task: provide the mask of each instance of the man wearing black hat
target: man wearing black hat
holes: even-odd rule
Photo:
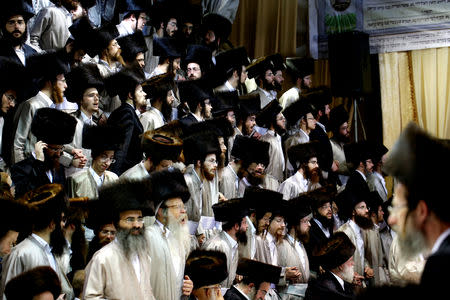
[[[288,156],[290,161],[297,171],[281,184],[278,191],[282,193],[285,200],[291,199],[301,194],[318,188],[321,186],[319,182],[320,177],[319,176],[320,171],[317,159],[319,147],[318,142],[308,142],[310,143],[299,144],[292,147],[288,150]]]
[[[141,30],[139,30],[134,33],[118,38],[117,41],[121,48],[121,54],[124,61],[126,65],[131,66],[135,64],[139,65],[144,71],[145,63],[144,54],[147,52],[148,48],[146,44],[144,36]],[[145,72],[146,79],[150,78],[150,74]]]
[[[146,11],[148,8],[143,1],[133,0],[126,0],[122,3],[118,3],[119,7],[119,14],[123,14],[123,18],[120,24],[116,25],[120,37],[130,35],[139,31],[143,32],[142,31],[147,21],[147,16]]]
[[[72,22],[81,16],[81,6],[78,1],[64,0],[50,0],[55,5],[42,8],[37,14],[30,32],[30,43],[36,48],[43,51],[54,49],[59,49],[64,47],[70,35],[68,28],[72,25]]]
[[[194,80],[199,79],[205,76],[210,71],[212,64],[212,55],[210,50],[207,46],[194,44],[187,47],[187,52],[186,56],[183,61],[185,68],[188,81],[189,80]]]
[[[207,13],[203,15],[201,24],[200,33],[204,44],[211,49],[213,57],[217,55],[218,53],[231,48],[229,44],[228,38],[230,34],[232,29],[232,25],[230,21],[225,17],[219,14],[215,13]]]
[[[31,234],[19,243],[3,261],[3,268],[0,291],[4,298],[5,287],[11,279],[26,271],[39,266],[49,266],[55,271],[62,285],[62,293],[66,294],[66,299],[73,299],[74,296],[72,286],[63,271],[58,264],[52,251],[53,247],[61,247],[60,243],[66,243],[61,228],[62,213],[66,210],[68,205],[63,186],[59,184],[46,184],[35,189],[29,190],[22,199],[29,209],[29,214],[27,220],[32,229]]]
[[[143,216],[152,214],[149,195],[150,191],[147,183],[143,181],[131,181],[125,180],[101,189],[99,193],[99,200],[102,204],[102,208],[110,217],[117,229],[115,242],[110,243],[97,251],[85,269],[86,276],[83,294],[83,299],[121,299],[125,300],[138,299],[155,299],[152,291],[151,280],[151,259],[148,253],[150,242],[145,232]]]
[[[397,233],[400,251],[411,257],[425,251],[431,251],[427,259],[421,279],[421,285],[434,297],[447,293],[447,281],[441,271],[449,269],[450,245],[450,234],[449,202],[442,194],[442,187],[448,186],[448,174],[434,176],[430,174],[438,174],[441,167],[449,165],[450,150],[448,145],[445,141],[432,136],[423,129],[411,122],[403,131],[393,147],[385,163],[384,169],[386,173],[394,177],[398,182],[395,187],[391,211],[388,222]],[[430,158],[439,162],[430,164]]]
[[[178,300],[182,296],[189,296],[192,290],[192,282],[187,275],[184,275],[185,259],[190,250],[190,237],[187,219],[185,204],[190,195],[182,173],[177,170],[165,170],[153,172],[151,177],[152,191],[152,200],[154,204],[156,213],[155,214],[156,218],[155,223],[146,229],[146,234],[151,242],[149,249],[149,254],[152,259],[151,270],[151,282],[154,295],[158,299]]]
[[[220,78],[224,83],[218,87],[214,88],[214,93],[230,91],[234,91],[237,90],[239,95],[243,95],[246,94],[245,83],[246,78],[247,80],[247,72],[246,67],[250,62],[247,55],[246,49],[243,47],[238,47],[222,52],[216,56],[216,72],[220,74]]]
[[[383,166],[386,159],[386,155],[389,150],[381,143],[377,143],[373,145],[372,152],[372,157],[373,169],[371,173],[367,177],[367,183],[370,191],[377,191],[380,197],[382,198],[383,202],[388,202],[388,193],[384,176],[387,176],[383,171]]]
[[[211,101],[210,96],[203,88],[198,79],[197,81],[188,81],[180,82],[178,85],[180,91],[180,95],[181,101],[187,103],[190,113],[180,119],[180,122],[187,127],[188,126],[193,123],[201,122],[212,117],[212,105]]]
[[[312,83],[311,76],[314,72],[314,63],[313,59],[308,58],[288,57],[286,59],[286,63],[287,69],[291,76],[293,81],[294,85],[291,89],[287,90],[279,99],[280,104],[283,108],[283,110],[290,106],[293,103],[299,100],[299,94],[312,87]]]
[[[91,200],[98,198],[98,190],[104,185],[108,185],[119,179],[118,176],[114,173],[108,170],[109,166],[115,161],[114,156],[115,151],[119,149],[121,140],[120,128],[108,126],[92,126],[83,129],[83,148],[89,149],[91,150],[92,162],[89,168],[77,172],[68,178],[68,194],[70,198],[87,197]]]
[[[151,72],[150,77],[162,74],[167,73],[175,77],[176,81],[177,72],[181,67],[181,54],[177,48],[175,39],[164,37],[160,38],[155,38],[153,41],[153,56],[159,56],[158,66]]]
[[[1,15],[1,22],[2,24],[1,29],[3,36],[0,42],[0,56],[4,56],[12,58],[18,63],[25,65],[28,57],[36,53],[36,50],[29,45],[25,43],[27,39],[27,23],[30,18],[34,16],[33,9],[26,0],[18,0],[16,1],[9,1],[4,4]]]
[[[231,287],[235,279],[239,256],[238,243],[247,244],[247,237],[246,233],[248,226],[246,217],[248,213],[247,205],[245,200],[241,198],[230,199],[230,200],[217,203],[212,206],[216,222],[217,221],[222,222],[222,231],[218,234],[206,241],[203,246],[203,249],[210,250],[217,250],[226,254],[227,260],[227,266],[228,276],[221,284],[224,289],[227,289]],[[194,281],[194,288],[195,286],[195,279]]]
[[[195,299],[202,300],[208,300],[223,299],[221,292],[221,282],[226,279],[228,275],[227,266],[228,261],[226,256],[223,252],[214,250],[195,250],[190,253],[186,261],[185,274],[192,279],[194,287],[192,294]]]
[[[283,58],[280,53],[276,53],[269,56],[269,59],[272,61],[273,65],[273,69],[274,79],[273,83],[276,94],[278,97],[278,92],[282,91],[282,86],[284,82],[283,72],[286,68]]]
[[[245,258],[240,258],[236,274],[243,277],[241,281],[229,289],[224,296],[224,300],[244,300],[248,299],[253,300],[263,300],[270,291],[270,285],[278,282],[282,270],[280,267]]]
[[[254,78],[257,85],[257,89],[249,93],[252,94],[259,94],[261,101],[261,109],[273,100],[276,100],[277,92],[276,94],[274,83],[274,64],[269,55],[256,60],[248,66],[247,65],[248,78]]]
[[[67,86],[65,76],[68,70],[67,66],[59,59],[55,53],[46,53],[30,57],[27,66],[27,68],[33,78],[37,79],[39,92],[33,97],[25,101],[19,105],[15,113],[14,120],[14,129],[15,133],[13,145],[12,163],[17,163],[31,156],[32,150],[36,141],[35,137],[31,134],[31,123],[34,115],[39,108],[50,107],[51,105],[63,102],[63,94]]]
[[[330,110],[329,129],[332,133],[332,137],[330,139],[331,144],[333,153],[333,160],[338,163],[338,169],[339,179],[343,187],[345,187],[349,177],[350,172],[348,168],[344,149],[344,145],[348,144],[350,141],[350,130],[348,124],[349,116],[347,111],[343,105],[339,105]]]
[[[373,168],[373,163],[371,159],[372,155],[371,154],[372,149],[370,143],[366,141],[361,141],[348,144],[344,148],[346,157],[347,165],[350,171],[350,175],[346,185],[344,189],[353,190],[362,190],[365,194],[369,193],[369,188],[367,182],[367,176],[372,172]]]
[[[284,179],[285,160],[284,156],[281,136],[286,132],[286,120],[284,116],[281,112],[281,107],[277,101],[273,100],[260,111],[257,116],[256,121],[259,126],[268,129],[266,133],[261,136],[260,140],[268,142],[270,144],[269,151],[270,161],[266,169],[266,173],[271,175],[277,179],[281,183]]]
[[[146,104],[146,95],[141,85],[143,78],[142,70],[132,69],[125,68],[119,72],[107,78],[106,85],[110,96],[118,95],[121,102],[121,106],[114,110],[108,119],[108,124],[114,126],[122,127],[124,131],[124,139],[122,142],[122,147],[116,151],[115,156],[116,162],[112,165],[111,170],[119,176],[125,171],[142,161],[143,153],[141,147],[141,141],[140,136],[143,132],[143,128],[136,113],[136,108]]]
[[[310,283],[306,291],[306,299],[310,300],[329,299],[354,299],[355,293],[352,285],[354,273],[354,264],[353,255],[355,251],[355,247],[348,237],[342,233],[336,233],[331,239],[314,253],[325,272],[316,280]]]
[[[32,120],[31,127],[31,132],[36,138],[37,142],[34,146],[34,150],[31,156],[15,164],[11,168],[11,176],[16,188],[16,195],[19,196],[32,189],[48,183],[58,183],[65,185],[66,180],[64,167],[60,166],[59,161],[65,145],[72,141],[74,135],[76,124],[75,118],[64,112],[49,108],[40,108],[36,113]]]
[[[288,232],[281,242],[277,245],[278,259],[279,257],[278,265],[282,267],[297,267],[300,274],[297,278],[293,278],[283,286],[279,287],[280,294],[288,294],[298,296],[290,298],[297,299],[304,295],[305,288],[305,283],[309,283],[310,275],[309,259],[304,245],[309,239],[309,232],[311,225],[312,212],[309,205],[310,201],[308,198],[307,194],[303,194],[298,197],[289,200],[288,205],[289,212],[287,215],[287,224]]]
[[[228,141],[232,146],[232,142],[237,135],[250,136],[250,137],[259,138],[260,134],[254,130],[256,123],[256,116],[260,109],[260,98],[259,94],[246,94],[248,95],[239,96],[239,107],[237,119],[237,125],[235,129],[235,134],[232,140]]]

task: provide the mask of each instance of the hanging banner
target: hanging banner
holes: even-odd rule
[[[412,50],[429,48],[446,47],[450,45],[450,0],[309,0],[310,51],[314,58],[327,58],[327,38],[328,34],[354,30],[366,32],[370,35],[370,50],[372,54],[377,53]]]

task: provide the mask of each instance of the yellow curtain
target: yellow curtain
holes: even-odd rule
[[[285,57],[295,55],[296,41],[297,1],[289,0],[245,0],[240,2],[239,6],[229,39],[235,46],[244,46],[252,59],[275,53],[279,53]]]

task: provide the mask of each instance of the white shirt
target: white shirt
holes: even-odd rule
[[[358,247],[360,255],[361,255],[360,260],[361,258],[361,265],[364,266],[364,241],[362,235],[361,229],[353,220],[349,220],[349,224],[352,228],[356,234],[356,240],[357,244],[356,246]]]
[[[105,176],[103,173],[102,176],[100,176],[96,173],[92,167],[89,167],[89,171],[93,177],[97,185],[97,188],[100,188],[102,185],[104,181]]]
[[[50,169],[46,171],[46,174],[51,184],[52,182],[53,184],[53,176],[52,169]],[[32,155],[35,159],[37,159],[36,156],[35,150],[34,152],[33,150]]]
[[[267,241],[268,239],[270,252],[271,258],[271,264],[274,265],[278,265],[278,258],[277,254],[276,241],[274,237],[268,232],[266,236]]]
[[[53,102],[46,94],[41,91],[39,91],[38,94],[42,97],[43,97],[48,107],[53,107],[54,103]]]
[[[80,116],[81,115],[82,120],[84,124],[92,125],[96,125],[95,124],[92,119],[92,115],[90,118],[82,111],[79,112],[81,112]]]
[[[313,219],[315,222],[319,227],[328,239],[330,236],[330,234],[329,229],[325,228],[320,221],[314,218]]]
[[[50,266],[55,272],[59,272],[57,270],[57,264],[52,252],[51,253],[52,248],[46,241],[39,236],[33,233],[32,232],[32,237],[43,247],[46,255],[50,264]]]
[[[291,235],[287,234],[287,238],[294,244],[295,249],[298,254],[304,270],[306,269],[306,263],[305,254],[300,245],[300,241],[295,241],[293,237]]]
[[[336,279],[337,279],[341,286],[343,290],[345,290],[344,285],[344,280],[332,272],[330,273],[333,274]]]
[[[230,92],[237,90],[230,84],[228,80],[225,82],[225,85]]]
[[[253,259],[254,259],[256,252],[256,229],[253,224],[249,217],[247,216],[246,215],[247,223],[249,227],[247,230],[251,230],[249,231],[253,234],[251,236],[252,242],[252,246],[250,250],[250,258]]]
[[[25,66],[26,62],[25,61],[25,54],[22,48],[22,47],[17,48],[19,49],[15,49],[15,51],[18,57],[24,66]]]
[[[235,287],[238,292],[239,290],[239,293],[243,295],[245,299],[251,300],[243,291],[239,289],[238,285],[237,284],[233,286]]]
[[[383,188],[386,193],[387,195],[388,193],[386,186],[385,180],[383,176],[379,173],[375,171],[373,171],[373,175],[377,176],[380,180],[382,183]]]
[[[355,170],[363,177],[364,181],[368,182],[367,181],[367,179],[364,173],[358,170]]]
[[[232,258],[234,258],[236,254],[238,249],[238,245],[237,241],[232,238],[227,232],[224,232],[225,235],[230,243],[232,247]]]
[[[430,255],[436,252],[439,248],[443,242],[450,234],[450,228],[449,228],[441,234],[438,238],[434,244],[432,249]]]
[[[119,37],[121,37],[132,34],[134,33],[132,27],[131,29],[131,25],[128,22],[124,21],[123,20],[120,24],[116,25],[116,27],[119,33]]]

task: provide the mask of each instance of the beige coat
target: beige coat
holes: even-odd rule
[[[301,273],[301,277],[293,283],[308,283],[310,275],[309,264],[309,260],[305,249],[303,244],[299,244],[305,258],[305,268],[302,264],[298,253],[295,248],[295,245],[286,236],[282,241],[282,242],[277,245],[278,257],[278,262],[279,266],[284,267],[297,267]]]
[[[225,198],[230,199],[239,197],[238,196],[238,188],[239,178],[230,165],[227,165],[223,170],[222,175],[219,181],[219,191],[223,194]]]
[[[160,112],[155,108],[151,107],[150,110],[147,111],[139,116],[140,121],[143,127],[144,132],[151,130],[157,129],[165,124],[164,120]]]
[[[269,143],[269,153],[270,161],[266,169],[266,173],[271,175],[281,183],[284,179],[285,159],[283,152],[282,144],[281,140],[281,136],[277,134],[270,130],[268,130],[265,134],[261,136],[260,141],[264,141]]]
[[[94,199],[98,198],[98,190],[97,185],[94,178],[91,173],[89,168],[80,171],[67,178],[68,185],[68,189],[69,197],[74,198],[83,197],[87,197],[90,199]],[[103,185],[112,183],[118,180],[118,176],[114,173],[109,171],[105,171],[105,176],[104,180]]]
[[[378,229],[374,227],[374,229],[364,230],[365,250],[365,256],[369,264],[373,268],[374,272],[374,277],[371,281],[371,285],[376,285],[376,286],[388,284],[390,283],[388,269],[384,261],[383,253],[380,235]]]
[[[272,176],[268,174],[266,174],[264,178],[263,182],[260,186],[261,188],[268,189],[274,191],[278,191],[280,184],[277,179],[276,179]],[[249,185],[244,176],[244,178],[239,181],[238,194],[239,197],[243,197],[245,190]]]
[[[362,265],[361,260],[362,259],[359,259],[361,256],[359,249],[357,245],[357,238],[356,234],[353,229],[350,225],[349,222],[345,222],[341,227],[339,227],[337,231],[344,232],[349,238],[355,246],[354,261],[354,271],[358,273],[359,275],[364,276],[364,272],[365,266],[369,266],[368,262],[365,258],[364,260],[364,265]],[[363,244],[366,244],[365,240]],[[364,238],[364,233],[363,235],[363,240]]]
[[[120,179],[124,178],[129,179],[138,179],[136,180],[143,179],[149,177],[149,173],[148,172],[145,168],[144,166],[144,162],[139,162],[141,163],[137,164],[120,175]]]
[[[83,299],[88,300],[92,299],[125,300],[155,300],[152,289],[150,277],[152,272],[151,267],[151,259],[149,255],[143,257],[139,257],[140,275],[140,282],[137,277],[132,262],[126,258],[118,242],[112,242],[98,250],[95,254],[85,269],[86,275],[84,286]]]

